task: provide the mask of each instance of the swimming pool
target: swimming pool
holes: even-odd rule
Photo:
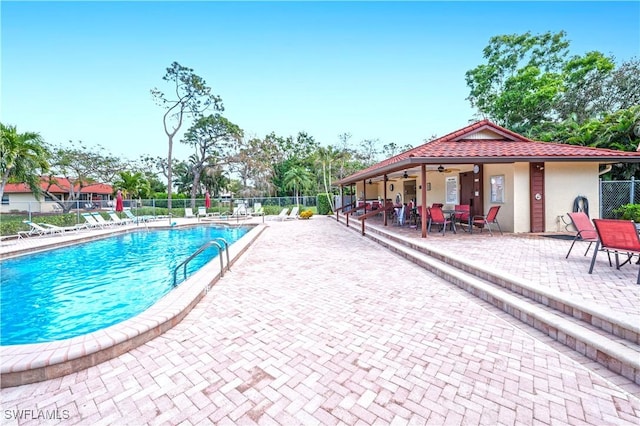
[[[220,237],[232,244],[248,232],[249,227],[223,228],[212,226],[139,231],[115,236],[99,240],[2,261],[0,344],[10,345],[56,341],[89,333],[123,321],[144,311],[173,288],[173,271],[176,266],[209,240]],[[188,273],[198,269],[218,254],[217,247],[211,247],[188,264]]]

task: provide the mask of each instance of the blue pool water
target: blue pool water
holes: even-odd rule
[[[142,231],[115,236],[104,239],[1,261],[0,344],[7,345],[48,342],[74,337],[101,329],[133,317],[147,309],[173,288],[173,269],[209,240],[222,236],[230,244],[242,237],[250,228],[223,228],[200,227]],[[218,249],[212,246],[190,262],[187,271],[191,274],[218,255]],[[181,267],[178,280],[183,276]]]

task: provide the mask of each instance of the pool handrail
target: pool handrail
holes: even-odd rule
[[[173,274],[173,287],[177,286],[177,272],[180,267],[183,267],[183,279],[186,280],[187,274],[186,268],[189,262],[199,254],[211,246],[215,245],[218,249],[220,261],[221,272],[220,277],[224,276],[224,267],[222,254],[223,246],[216,240],[220,240],[224,241],[224,249],[226,249],[227,257],[227,263],[229,268],[229,254],[228,243],[224,239],[220,238],[216,238],[205,243],[185,260],[175,267]]]
[[[225,252],[226,250],[227,264],[227,271],[230,271],[230,267],[229,248],[229,244],[224,238],[220,237],[217,237],[213,239],[213,240],[221,242],[224,244]]]

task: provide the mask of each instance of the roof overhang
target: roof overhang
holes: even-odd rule
[[[515,156],[513,157],[470,157],[466,158],[460,157],[413,157],[399,161],[395,163],[379,167],[332,183],[334,185],[348,185],[409,169],[421,165],[445,165],[468,164],[504,164],[522,162],[592,162],[602,164],[635,163],[640,163],[640,157],[635,158],[626,156],[614,157],[616,156],[600,157],[559,157],[555,156],[549,157],[542,156],[536,157]]]

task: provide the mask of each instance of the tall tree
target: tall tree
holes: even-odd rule
[[[213,94],[203,78],[195,74],[193,69],[182,66],[177,62],[173,62],[167,70],[163,80],[171,84],[171,94],[168,95],[156,88],[151,90],[151,94],[158,104],[166,109],[163,119],[164,131],[168,138],[167,175],[168,208],[171,209],[172,182],[172,173],[173,167],[172,155],[174,138],[180,129],[186,116],[198,117],[210,107],[219,112],[224,110],[221,98]]]
[[[97,182],[113,182],[119,172],[126,170],[127,166],[118,158],[108,153],[104,148],[99,145],[90,149],[85,146],[81,141],[75,143],[70,141],[70,147],[59,146],[51,148],[51,173],[46,179],[46,187],[44,192],[55,201],[67,212],[75,206],[80,197],[83,188]],[[55,185],[61,188],[68,194],[68,199],[60,199],[52,189]],[[64,180],[58,179],[63,176]]]
[[[40,183],[42,174],[47,172],[49,167],[48,158],[49,154],[39,134],[32,132],[18,133],[15,126],[0,124],[0,171],[1,175],[0,190],[0,199],[2,198],[5,186],[10,180],[17,182],[25,182],[37,198],[41,193]]]
[[[523,34],[501,35],[492,37],[483,51],[483,55],[487,62],[476,67],[466,73],[466,81],[470,89],[469,99],[473,107],[477,108],[479,113],[508,128],[519,130],[526,126],[533,125],[550,118],[550,111],[557,100],[562,88],[562,71],[568,51],[569,44],[564,31],[554,34],[548,32],[540,35],[533,35],[529,32]]]
[[[640,63],[635,59],[624,62],[617,68],[614,58],[595,51],[588,52],[583,55],[569,56],[569,44],[564,31],[553,34],[532,35],[528,32],[521,35],[503,35],[492,37],[483,52],[486,63],[466,72],[466,79],[470,92],[468,99],[481,115],[517,132],[525,133],[546,123],[571,120],[580,125],[594,119],[603,119],[606,115],[640,104]]]
[[[243,137],[243,132],[240,127],[232,123],[224,117],[218,114],[199,117],[186,134],[183,142],[194,148],[195,152],[191,157],[191,162],[193,177],[194,178],[191,190],[191,207],[195,209],[195,199],[200,188],[200,181],[202,174],[206,167],[216,167],[220,162],[228,163],[227,157],[232,148]]]

